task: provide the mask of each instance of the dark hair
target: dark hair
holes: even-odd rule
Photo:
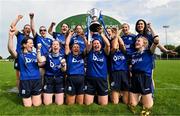
[[[61,26],[61,28],[63,24],[67,25],[69,29],[71,27],[66,23],[62,23]]]
[[[25,24],[23,28],[24,30],[26,26],[29,26],[30,28],[30,24]]]
[[[139,19],[136,23],[135,28],[136,32],[140,33],[140,32],[137,27],[138,24],[141,20],[144,24],[143,35],[146,35],[148,31],[147,26],[147,24],[145,20],[141,19]]]
[[[33,38],[28,37],[24,37],[24,38],[21,42],[21,49],[24,49],[23,44],[27,44],[28,40]]]

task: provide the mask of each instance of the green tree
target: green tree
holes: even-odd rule
[[[14,59],[11,55],[6,58],[10,60],[13,59]]]
[[[178,55],[176,56],[180,58],[180,45],[176,47],[175,50],[178,54]]]

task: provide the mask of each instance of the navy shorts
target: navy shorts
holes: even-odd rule
[[[113,91],[128,91],[129,89],[129,77],[128,79],[129,75],[129,72],[127,71],[115,71],[114,72],[113,71],[111,75],[110,79],[111,77],[110,82],[110,89]]]
[[[64,77],[63,76],[55,77],[51,77],[47,76],[49,77],[45,76],[44,80],[44,84],[43,91],[45,93],[64,93]]]
[[[36,79],[32,80],[20,80],[20,87],[19,92],[20,96],[24,98],[28,98],[35,95],[40,95],[42,90],[42,84],[41,79]]]
[[[85,80],[85,93],[87,94],[94,95],[98,94],[96,95],[103,96],[108,95],[108,82],[106,78],[101,78],[91,77],[87,77]]]
[[[147,77],[144,73],[140,73],[134,72],[136,73],[132,73],[131,83],[131,87],[130,91],[134,93],[136,93],[144,95],[152,93],[152,78],[148,76]]]
[[[18,59],[16,58],[14,62],[14,69],[17,70],[21,70],[19,68]]]
[[[73,95],[77,95],[84,94],[84,76],[82,75],[74,75],[72,76],[68,76],[66,79],[66,88],[65,86],[66,89],[65,90],[66,94]]]

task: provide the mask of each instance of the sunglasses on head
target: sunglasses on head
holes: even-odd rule
[[[45,31],[47,30],[45,29],[40,29],[40,32]]]

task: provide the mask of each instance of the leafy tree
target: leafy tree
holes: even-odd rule
[[[6,58],[8,59],[11,60],[9,59],[14,59],[11,55]]]
[[[180,45],[176,47],[175,50],[178,54],[178,55],[176,56],[180,58]]]
[[[0,55],[0,59],[3,59],[2,55],[1,57]]]

